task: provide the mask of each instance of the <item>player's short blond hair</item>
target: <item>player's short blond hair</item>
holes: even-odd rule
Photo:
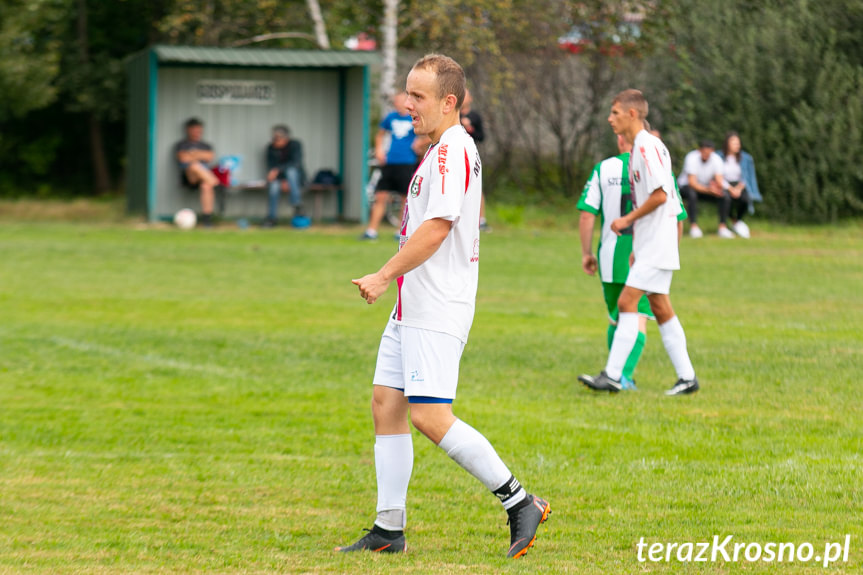
[[[648,103],[642,92],[636,89],[627,89],[617,94],[613,100],[612,105],[619,104],[623,107],[625,111],[629,109],[634,109],[637,113],[640,120],[645,120],[649,110]]]
[[[456,109],[460,109],[465,99],[466,87],[465,75],[463,69],[456,61],[449,57],[441,54],[429,54],[419,59],[411,69],[424,69],[433,72],[436,76],[438,88],[438,97],[443,100],[447,95],[452,94],[457,98]]]

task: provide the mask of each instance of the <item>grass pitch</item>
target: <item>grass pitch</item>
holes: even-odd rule
[[[638,562],[637,542],[704,542],[732,535],[735,542],[810,542],[816,551],[851,534],[850,555],[826,571],[855,572],[863,567],[863,409],[859,382],[863,371],[863,247],[860,226],[785,229],[756,223],[751,241],[683,241],[683,270],[675,274],[671,298],[685,328],[702,390],[693,397],[663,397],[675,378],[654,325],[637,376],[640,391],[613,396],[593,394],[576,383],[578,372],[596,372],[604,366],[606,322],[598,280],[582,274],[575,229],[502,229],[483,237],[477,315],[463,360],[456,413],[487,436],[526,488],[550,500],[553,512],[526,559],[507,563],[508,528],[497,500],[428,441],[415,436],[416,459],[409,499],[408,555],[334,555],[333,546],[354,542],[373,521],[376,500],[370,396],[377,344],[394,299],[394,288],[375,306],[366,306],[349,280],[377,269],[394,251],[396,242],[359,243],[356,230],[194,231],[113,225],[5,222],[0,229],[0,573],[606,573],[669,572],[823,573],[818,562]]]

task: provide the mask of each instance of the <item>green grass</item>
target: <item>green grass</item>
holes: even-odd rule
[[[832,565],[830,572],[853,572],[863,567],[863,416],[860,382],[863,365],[863,248],[860,225],[792,229],[755,223],[752,241],[683,240],[683,270],[675,274],[671,298],[685,328],[703,391],[692,397],[664,398],[675,376],[653,325],[638,376],[640,393],[594,395],[576,384],[575,375],[604,366],[606,321],[598,281],[580,272],[576,230],[502,227],[483,237],[480,288],[474,328],[463,358],[456,413],[486,435],[525,486],[550,500],[554,512],[525,560],[507,563],[508,527],[496,499],[423,437],[415,436],[416,460],[409,498],[408,556],[336,555],[330,549],[358,538],[374,517],[375,493],[370,387],[378,341],[394,298],[393,289],[374,307],[364,304],[349,279],[377,269],[395,250],[395,242],[357,243],[357,229],[181,232],[162,227],[6,221],[0,228],[0,573],[596,573],[675,572],[824,573],[816,563],[638,563],[636,542],[697,542],[732,534],[736,542],[827,542],[852,537],[849,562]]]

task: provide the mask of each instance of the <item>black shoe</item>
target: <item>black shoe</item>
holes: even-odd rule
[[[678,379],[678,380],[673,387],[665,392],[665,395],[670,396],[674,396],[694,393],[699,390],[700,387],[696,376],[689,380]]]
[[[540,524],[546,521],[551,511],[548,502],[529,493],[523,502],[508,511],[511,536],[511,545],[507,554],[507,558],[518,558],[524,556],[530,547],[534,545],[537,530]]]
[[[577,377],[579,381],[589,388],[596,391],[607,391],[613,393],[620,392],[623,388],[622,383],[609,377],[604,370],[600,374],[594,377],[589,375],[583,374]]]
[[[349,546],[334,548],[338,552],[348,552],[365,551],[387,553],[403,553],[407,551],[406,539],[403,532],[386,531],[375,524],[372,529],[365,529],[369,532],[355,543]]]
[[[201,225],[206,228],[211,228],[214,224],[213,214],[202,214],[200,218]]]
[[[261,225],[262,228],[273,228],[277,226],[277,222],[276,220],[271,218],[268,218],[262,222]]]

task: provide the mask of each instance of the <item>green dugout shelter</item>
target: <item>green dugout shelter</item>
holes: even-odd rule
[[[185,137],[184,122],[192,116],[204,121],[204,140],[213,146],[216,160],[233,156],[239,159],[239,168],[233,173],[233,184],[243,186],[261,182],[266,176],[266,150],[274,124],[287,124],[294,138],[302,142],[307,180],[311,180],[319,169],[331,169],[342,178],[342,194],[322,197],[321,215],[326,218],[340,217],[359,221],[365,218],[370,111],[370,67],[378,61],[377,53],[344,51],[301,51],[268,49],[155,46],[131,56],[127,64],[129,83],[127,194],[129,212],[146,214],[150,221],[169,219],[182,207],[200,210],[197,192],[183,188],[173,146]],[[266,192],[249,190],[226,196],[225,217],[263,217],[266,213]],[[279,216],[290,216],[286,196]]]

